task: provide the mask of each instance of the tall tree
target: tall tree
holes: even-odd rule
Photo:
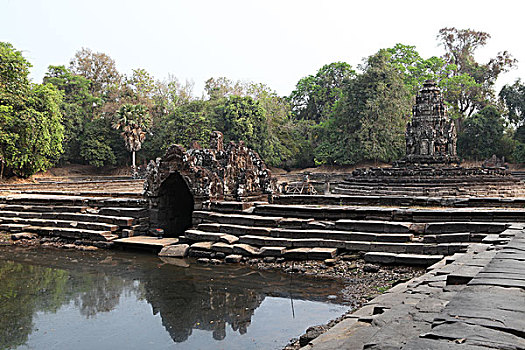
[[[57,160],[62,151],[63,129],[60,110],[61,94],[50,84],[43,85],[30,83],[28,77],[30,64],[10,43],[0,42],[0,156],[1,164],[0,175],[3,175],[4,166],[17,175],[27,177],[38,171],[47,169]]]
[[[295,89],[290,96],[290,100],[293,112],[296,119],[303,120],[311,120],[317,123],[327,119],[331,112],[335,104],[342,97],[342,90],[345,83],[355,77],[355,72],[350,65],[344,62],[336,62],[326,65],[319,69],[316,75],[311,75],[301,79],[297,84]]]
[[[490,37],[488,33],[468,29],[442,28],[436,38],[445,49],[443,58],[450,68],[450,73],[440,86],[444,87],[445,98],[450,104],[452,108],[451,113],[458,120],[459,132],[461,129],[463,119],[480,110],[491,102],[494,97],[494,85],[499,75],[513,67],[517,61],[506,51],[500,52],[486,64],[481,64],[476,61],[474,55],[476,50],[484,46]]]
[[[121,77],[116,67],[115,62],[113,59],[104,53],[96,52],[96,53],[87,48],[83,48],[76,53],[75,56],[70,63],[70,68],[73,73],[83,76],[91,82],[90,91],[93,96],[100,97],[104,95],[111,87],[120,83]]]
[[[64,66],[49,66],[43,82],[48,83],[53,85],[63,93],[63,99],[60,108],[63,116],[62,123],[64,127],[64,140],[63,144],[64,152],[60,160],[64,161],[78,163],[83,161],[80,152],[80,145],[81,135],[83,135],[86,124],[94,119],[94,106],[98,106],[102,105],[102,99],[94,97],[90,92],[90,81],[82,76],[74,74]]]
[[[136,152],[140,150],[146,137],[146,130],[150,127],[151,119],[146,107],[142,105],[135,105],[125,104],[118,110],[117,115],[118,121],[112,126],[116,129],[123,129],[121,134],[124,139],[126,147],[132,154],[132,169],[134,176],[136,173]]]
[[[364,160],[389,161],[397,159],[403,155],[405,150],[404,137],[405,127],[409,117],[412,104],[412,96],[408,87],[404,84],[403,76],[395,66],[390,63],[391,54],[382,49],[378,53],[368,58],[363,68],[363,72],[345,86],[341,100],[336,105],[333,118],[320,125],[319,136],[321,141],[315,150],[316,164],[354,164]]]
[[[504,85],[500,92],[499,96],[503,102],[507,109],[507,115],[510,121],[515,124],[521,126],[525,125],[525,84],[522,83],[520,79],[518,79],[511,85]]]
[[[495,155],[500,156],[509,156],[504,151],[504,140],[505,122],[502,116],[502,112],[495,106],[490,105],[465,120],[464,131],[458,135],[458,154],[463,157],[475,160],[483,160]]]
[[[404,82],[409,88],[411,92],[415,95],[423,85],[424,81],[429,79],[438,81],[447,75],[447,67],[444,59],[434,56],[427,59],[422,58],[415,48],[415,46],[406,45],[398,43],[393,47],[385,50],[391,55],[390,60],[391,64],[399,70],[404,76]]]

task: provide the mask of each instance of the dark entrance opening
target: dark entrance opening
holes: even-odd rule
[[[194,207],[194,198],[185,181],[179,173],[175,172],[170,175],[161,185],[159,193],[159,204],[158,211],[159,226],[163,228],[165,237],[175,237],[181,235],[184,231],[192,226],[192,214]]]

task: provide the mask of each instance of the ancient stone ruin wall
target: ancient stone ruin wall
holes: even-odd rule
[[[422,88],[419,92],[416,98],[416,103],[413,108],[413,119],[408,123],[406,133],[406,156],[404,162],[410,164],[447,164],[459,162],[456,151],[456,147],[457,137],[454,122],[448,118],[442,94],[434,81],[427,80]]]
[[[144,195],[149,199],[150,207],[150,218],[153,224],[175,233],[191,226],[191,210],[202,208],[202,204],[207,201],[235,200],[239,201],[264,199],[273,192],[274,183],[270,171],[256,152],[248,148],[242,141],[238,143],[231,142],[224,147],[222,133],[215,131],[211,134],[210,149],[203,149],[196,143],[193,148],[187,150],[179,145],[173,145],[168,149],[163,157],[148,165],[146,179],[144,186]]]

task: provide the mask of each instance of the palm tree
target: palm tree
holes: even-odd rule
[[[135,105],[129,104],[123,104],[115,115],[119,118],[112,126],[116,129],[123,129],[121,134],[124,139],[126,147],[132,154],[132,166],[133,176],[137,175],[136,168],[135,153],[141,149],[141,146],[146,137],[146,132],[149,127],[151,122],[151,118],[145,106],[140,104]]]

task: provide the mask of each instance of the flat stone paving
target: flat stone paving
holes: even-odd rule
[[[126,246],[139,246],[161,248],[170,245],[178,243],[178,238],[160,238],[149,236],[133,236],[135,237],[122,238],[114,240],[115,243]]]
[[[398,349],[409,350],[442,349],[480,350],[485,349],[525,349],[525,232],[523,224],[516,224],[501,234],[512,237],[509,243],[503,246],[496,246],[480,243],[471,244],[467,252],[445,258],[429,268],[426,274],[396,286],[374,299],[362,308],[352,314],[302,349],[380,349],[385,350]]]

